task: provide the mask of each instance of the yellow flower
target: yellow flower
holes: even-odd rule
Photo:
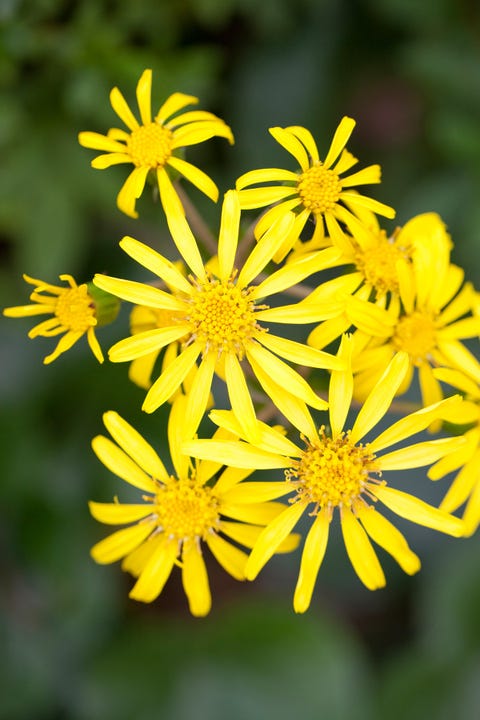
[[[442,418],[454,425],[471,427],[464,433],[465,444],[455,452],[441,460],[431,467],[428,473],[430,479],[437,480],[454,471],[459,470],[443,500],[440,507],[448,512],[452,512],[465,505],[463,516],[466,537],[472,535],[477,529],[480,523],[480,386],[458,370],[438,369],[433,371],[435,376],[438,380],[449,384],[465,393],[466,400],[461,404],[460,408],[447,408]]]
[[[425,256],[437,254],[439,245],[443,245],[447,253],[450,249],[451,242],[444,223],[436,213],[426,213],[413,217],[401,228],[397,228],[391,237],[387,237],[372,214],[368,226],[358,223],[352,224],[353,236],[344,235],[342,253],[336,261],[336,265],[351,265],[352,270],[322,284],[312,292],[304,302],[310,304],[330,305],[332,316],[313,330],[308,338],[308,343],[317,348],[323,348],[353,326],[370,335],[380,338],[388,338],[392,333],[400,312],[400,283],[404,294],[414,292],[415,264],[419,264],[417,276],[424,271],[427,263]],[[303,251],[301,246],[289,256],[289,260],[295,259]]]
[[[183,176],[215,202],[218,197],[218,189],[209,176],[179,156],[183,148],[197,144],[216,136],[223,137],[234,143],[230,128],[220,119],[213,114],[205,111],[190,111],[178,114],[185,107],[199,102],[196,97],[175,92],[163,103],[153,120],[151,112],[151,94],[152,70],[146,69],[138,82],[136,93],[141,122],[135,117],[118,88],[114,88],[110,94],[110,101],[114,110],[129,130],[111,128],[106,136],[95,132],[80,132],[79,141],[82,146],[105,152],[92,160],[92,167],[100,170],[121,163],[133,164],[134,168],[117,196],[117,204],[120,210],[132,217],[138,217],[135,207],[136,200],[141,196],[149,173],[156,175],[161,201],[167,215],[182,212],[180,201],[172,184],[167,169]]]
[[[298,126],[269,128],[270,133],[296,160],[301,168],[299,172],[274,168],[255,170],[246,173],[237,180],[236,187],[240,192],[241,205],[242,209],[260,208],[274,204],[260,219],[256,229],[258,235],[262,235],[272,223],[287,212],[294,210],[297,214],[295,229],[296,235],[292,234],[279,255],[286,255],[297,239],[311,216],[315,222],[314,241],[323,244],[326,230],[331,241],[341,243],[343,235],[340,223],[348,225],[366,209],[390,218],[396,214],[393,209],[373,199],[364,196],[353,190],[355,186],[380,182],[380,165],[372,165],[342,178],[358,161],[345,147],[355,126],[355,120],[345,116],[339,124],[325,159],[321,160],[314,140],[309,130]],[[260,183],[262,187],[252,188],[248,187]],[[264,187],[263,183],[277,183]]]
[[[111,322],[117,316],[119,305],[117,298],[100,291],[90,284],[77,285],[72,275],[62,274],[58,278],[67,283],[68,287],[58,287],[24,275],[25,281],[36,287],[30,296],[31,305],[12,307],[3,310],[4,315],[10,317],[28,317],[45,314],[54,316],[31,328],[27,337],[34,338],[39,336],[54,337],[63,334],[54,351],[43,359],[45,364],[49,364],[73,346],[86,333],[89,345],[97,360],[102,363],[104,358],[95,334],[95,327]]]
[[[423,405],[429,405],[443,398],[441,386],[431,370],[435,367],[444,367],[461,371],[480,383],[480,363],[461,341],[465,339],[478,337],[480,330],[480,317],[473,316],[471,311],[474,292],[471,282],[464,283],[464,271],[449,261],[449,245],[445,242],[429,243],[425,237],[425,244],[417,246],[415,262],[409,270],[404,272],[399,289],[401,312],[393,305],[383,314],[386,319],[381,338],[379,333],[365,344],[364,338],[360,338],[359,348],[353,363],[355,375],[355,395],[360,400],[367,394],[393,355],[398,351],[405,351],[409,358],[409,369],[399,392],[406,392],[417,370]],[[369,303],[363,302],[363,308],[366,318],[370,310]]]
[[[332,371],[329,392],[329,433],[323,425],[318,431],[310,417],[310,428],[302,427],[300,436],[305,447],[300,447],[262,423],[260,441],[254,445],[246,442],[202,440],[189,441],[182,446],[184,451],[198,457],[212,461],[227,457],[229,465],[239,468],[246,466],[285,468],[285,494],[293,493],[285,510],[270,522],[260,535],[247,562],[246,577],[253,580],[301,518],[307,514],[314,518],[305,541],[299,575],[294,596],[294,610],[303,613],[309,607],[318,572],[326,550],[330,525],[336,507],[339,512],[346,550],[355,571],[367,588],[373,590],[385,586],[385,577],[369,538],[389,552],[408,575],[419,571],[420,561],[409,547],[401,532],[373,506],[379,502],[398,515],[411,521],[459,537],[464,529],[461,521],[407,493],[388,486],[382,475],[389,470],[404,470],[428,465],[456,449],[464,440],[460,438],[449,438],[415,443],[381,454],[386,449],[425,429],[451,403],[459,402],[459,398],[452,398],[404,417],[368,442],[362,442],[384,416],[408,368],[408,356],[404,353],[397,353],[359,412],[351,430],[344,429],[352,395],[353,380],[351,371]],[[210,415],[215,422],[231,430],[241,427],[227,412],[213,411]],[[344,337],[339,352],[346,360],[351,351],[348,340]]]
[[[334,247],[314,253],[272,274],[257,285],[251,284],[268,263],[292,227],[293,217],[290,213],[279,219],[255,246],[240,270],[234,267],[239,232],[240,210],[237,193],[232,190],[227,193],[223,204],[218,246],[217,273],[206,269],[194,237],[184,217],[169,222],[172,236],[191,273],[186,279],[171,262],[150,248],[131,238],[125,237],[119,244],[131,257],[162,279],[173,292],[166,292],[145,284],[96,274],[94,282],[97,286],[128,301],[174,313],[170,324],[133,335],[115,344],[108,353],[113,362],[129,361],[148,355],[183,338],[182,351],[156,380],[148,392],[143,405],[145,412],[153,412],[175,392],[202,356],[201,361],[188,395],[189,399],[184,425],[186,435],[193,435],[205,411],[214,373],[225,378],[232,408],[239,418],[246,433],[252,438],[257,434],[256,416],[241,361],[246,360],[265,391],[281,409],[283,404],[299,401],[321,409],[327,404],[315,394],[303,377],[278,357],[307,366],[330,369],[340,367],[336,357],[294,341],[271,334],[262,324],[264,320],[279,323],[313,323],[320,313],[310,309],[306,312],[294,305],[270,308],[256,301],[282,291],[330,264],[338,252]]]
[[[222,567],[237,580],[244,580],[247,555],[236,544],[251,548],[265,525],[284,508],[280,503],[272,502],[283,490],[283,483],[256,483],[255,500],[250,500],[252,482],[241,482],[250,475],[250,471],[227,468],[214,480],[223,463],[198,462],[193,465],[190,458],[180,452],[179,442],[185,409],[185,396],[179,396],[171,408],[168,431],[171,456],[176,475],[170,475],[156,452],[139,433],[116,413],[111,411],[104,414],[104,424],[115,442],[101,435],[93,439],[92,446],[97,456],[106,467],[122,479],[142,492],[142,502],[135,504],[89,502],[90,512],[100,522],[116,525],[135,523],[115,532],[95,545],[91,551],[93,559],[100,564],[112,563],[123,558],[122,568],[137,578],[129,596],[137,601],[152,602],[160,594],[175,565],[181,568],[183,585],[192,615],[205,616],[210,610],[211,598],[206,567],[202,550],[205,544]],[[280,549],[280,553],[292,550],[298,545],[298,536],[290,535]],[[215,435],[220,438],[233,437],[221,429]]]

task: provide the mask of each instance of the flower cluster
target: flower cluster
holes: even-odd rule
[[[340,522],[346,552],[359,579],[371,591],[387,583],[374,544],[387,551],[408,575],[418,572],[421,561],[387,515],[391,514],[455,537],[473,534],[480,522],[480,365],[470,345],[480,337],[479,294],[451,259],[452,241],[441,218],[432,211],[412,217],[390,233],[378,217],[392,219],[396,211],[357,189],[381,182],[380,166],[373,165],[351,172],[358,161],[347,148],[356,121],[343,117],[323,158],[310,131],[300,126],[270,128],[271,135],[293,158],[287,167],[248,170],[224,194],[215,242],[206,243],[181,182],[186,179],[214,202],[219,192],[213,180],[185,159],[187,147],[219,136],[233,143],[233,135],[226,122],[206,111],[184,109],[198,99],[178,92],[166,99],[154,117],[151,110],[152,72],[146,69],[137,84],[138,119],[116,87],[110,94],[111,105],[127,129],[79,133],[80,144],[103,153],[91,162],[99,170],[121,163],[134,165],[116,199],[120,211],[137,218],[136,202],[149,181],[158,192],[172,242],[169,247],[153,248],[129,236],[119,242],[124,253],[152,277],[149,283],[97,273],[91,283],[78,285],[69,274],[60,276],[69,286],[61,288],[24,276],[35,288],[30,305],[4,309],[9,317],[53,315],[30,331],[29,337],[65,335],[44,362],[52,362],[85,334],[97,360],[104,360],[94,329],[115,319],[121,300],[131,304],[130,330],[107,351],[110,362],[129,363],[129,378],[143,390],[143,411],[154,414],[165,402],[171,404],[167,434],[171,458],[169,470],[147,439],[114,411],[105,412],[104,422],[109,435],[95,437],[92,450],[109,470],[141,492],[138,503],[90,502],[91,515],[102,523],[125,526],[94,545],[90,554],[99,564],[122,560],[122,567],[135,578],[129,597],[146,603],[155,600],[178,565],[190,610],[197,617],[210,612],[211,598],[207,568],[213,557],[236,580],[253,580],[276,553],[294,551],[300,542],[296,524],[308,522],[293,600],[295,612],[307,611],[326,550],[331,522]],[[426,477],[436,481],[458,470],[439,507],[434,507],[388,478],[389,471],[405,472],[427,467]],[[390,410],[406,407],[396,399],[413,385],[419,385],[419,402],[391,424],[385,420]],[[276,471],[276,478],[262,479],[263,470]],[[436,436],[447,424],[452,433]],[[463,517],[452,514],[465,505]]]

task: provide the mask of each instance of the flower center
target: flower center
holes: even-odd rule
[[[320,214],[332,209],[339,199],[342,187],[341,182],[337,174],[332,170],[327,169],[320,163],[314,165],[300,175],[298,182],[297,189],[304,206],[315,214]]]
[[[132,131],[128,139],[127,145],[133,164],[138,167],[143,167],[156,168],[165,165],[171,154],[172,150],[172,142],[173,136],[170,130],[155,122],[141,126]]]
[[[429,357],[436,346],[436,330],[434,320],[431,315],[417,311],[414,311],[411,315],[406,315],[399,320],[392,340],[394,345],[397,349],[406,351],[410,356],[412,363],[418,367]]]
[[[325,436],[325,429],[322,425],[319,432],[319,439],[314,443],[309,443],[295,467],[286,471],[286,479],[296,485],[297,499],[316,503],[315,513],[324,506],[331,510],[336,507],[351,507],[367,489],[368,482],[379,482],[369,476],[370,472],[380,474],[375,463],[375,455],[371,453],[366,445],[352,443],[349,432],[343,433],[334,439]]]
[[[96,325],[95,310],[95,306],[88,292],[86,283],[82,285],[65,290],[58,297],[55,308],[55,314],[59,321],[60,325],[74,332],[84,333],[90,327]]]
[[[220,353],[224,351],[236,353],[242,359],[245,345],[261,328],[255,320],[255,303],[249,299],[252,289],[248,288],[240,289],[234,284],[233,275],[230,279],[223,281],[213,278],[209,278],[203,283],[198,285],[196,290],[191,297],[191,308],[187,319],[192,324],[192,337],[205,343],[206,349],[211,349]]]
[[[170,485],[163,485],[154,499],[155,513],[157,517],[158,526],[168,537],[180,541],[197,538],[204,540],[209,532],[218,528],[219,522],[218,501],[211,488],[198,483],[195,477],[173,481]]]
[[[357,268],[364,276],[366,282],[374,287],[379,294],[384,294],[388,291],[393,292],[398,292],[399,288],[397,266],[397,262],[402,259],[409,260],[411,255],[408,249],[398,245],[392,238],[387,238],[385,231],[378,232],[377,244],[364,250],[359,249],[356,254],[355,261]]]

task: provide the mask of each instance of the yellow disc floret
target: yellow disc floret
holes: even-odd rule
[[[297,189],[304,206],[306,208],[315,214],[320,214],[332,210],[339,199],[342,187],[339,177],[333,170],[327,169],[320,163],[314,165],[300,175],[298,182]]]
[[[127,142],[128,151],[135,166],[155,168],[164,166],[171,155],[173,134],[170,130],[155,122],[143,125],[132,131]]]
[[[368,482],[379,482],[370,477],[369,473],[378,473],[375,462],[375,458],[366,445],[352,443],[349,433],[342,433],[334,439],[327,437],[323,425],[320,429],[318,441],[310,442],[295,466],[285,472],[287,480],[295,485],[298,499],[315,503],[316,507],[314,513],[323,507],[332,510],[336,507],[351,507],[366,490]]]
[[[205,344],[207,350],[211,349],[220,353],[225,351],[235,353],[241,358],[244,352],[245,345],[259,328],[254,315],[255,307],[254,302],[248,298],[252,291],[248,288],[237,288],[232,277],[224,282],[214,278],[208,278],[203,283],[198,285],[191,298],[192,306],[187,319],[192,324],[192,336]]]
[[[96,325],[97,321],[95,317],[95,306],[88,292],[87,285],[82,283],[82,285],[65,290],[59,294],[55,309],[55,315],[58,319],[59,323],[63,328],[76,332],[85,333],[91,326]]]
[[[355,262],[358,269],[364,276],[366,282],[372,286],[379,294],[383,294],[387,292],[398,292],[399,288],[398,272],[397,267],[398,262],[402,260],[409,260],[411,256],[410,252],[405,248],[401,246],[391,238],[387,238],[385,231],[378,232],[377,243],[364,249],[359,249],[355,257]]]
[[[433,351],[436,347],[436,329],[434,319],[430,314],[418,311],[414,312],[401,318],[398,323],[392,340],[395,348],[407,352],[410,356],[412,363],[418,367],[424,362],[429,360]]]
[[[211,488],[197,482],[194,476],[177,480],[163,486],[153,500],[154,504],[154,512],[157,518],[158,528],[170,538],[180,541],[197,538],[205,540],[208,533],[218,529],[219,521],[219,503]]]

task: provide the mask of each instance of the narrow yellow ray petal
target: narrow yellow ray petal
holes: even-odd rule
[[[314,138],[309,130],[301,126],[289,126],[284,129],[294,135],[305,147],[313,163],[317,163],[319,160],[319,156],[317,147]]]
[[[260,534],[263,530],[262,526],[248,524],[244,523],[232,522],[222,520],[220,527],[222,532],[235,541],[249,548],[253,548]],[[291,534],[286,538],[278,548],[276,552],[290,552],[298,547],[300,536],[297,534]]]
[[[161,534],[153,534],[144,542],[123,558],[121,565],[121,569],[131,574],[133,577],[138,578],[158,546],[165,542],[165,537]]]
[[[265,169],[259,169],[250,171],[243,174],[237,179],[235,186],[237,190],[242,190],[247,187],[254,184],[268,182],[291,182],[296,183],[298,180],[298,175],[292,171],[275,168],[267,168]]]
[[[132,218],[137,218],[138,214],[135,209],[136,200],[140,197],[143,191],[149,170],[149,167],[136,167],[128,176],[117,196],[116,202],[119,209]]]
[[[258,310],[254,313],[257,319],[284,324],[305,324],[314,323],[333,318],[343,312],[344,302],[336,303],[328,300],[323,303],[309,302],[303,301],[293,305],[280,306],[269,308],[265,310]],[[347,319],[347,329],[352,324]]]
[[[247,559],[246,553],[231,544],[223,538],[214,533],[207,535],[206,542],[211,552],[219,563],[231,576],[240,581],[245,580],[245,567]]]
[[[139,124],[132,112],[121,92],[117,87],[114,87],[110,93],[110,101],[113,109],[128,128],[132,131],[138,128]]]
[[[162,373],[149,390],[145,398],[142,408],[145,412],[150,413],[154,412],[157,408],[170,398],[179,387],[194,365],[201,351],[201,346],[195,343],[181,352],[178,356]]]
[[[223,495],[225,502],[232,504],[245,503],[250,504],[258,502],[263,502],[277,499],[292,492],[292,487],[290,483],[283,481],[276,482],[274,481],[245,481],[234,486]]]
[[[201,617],[207,615],[211,607],[211,596],[207,572],[204,560],[199,546],[193,540],[185,543],[183,547],[182,558],[183,565],[182,570],[182,580],[184,589],[188,600],[190,611],[194,616]]]
[[[150,557],[129,595],[131,599],[148,603],[156,599],[162,591],[164,586],[170,575],[177,555],[177,544],[176,540],[167,540],[163,543],[158,545]]]
[[[356,124],[355,120],[346,116],[344,116],[337,127],[328,152],[323,164],[327,169],[333,165],[344,149],[351,135]]]
[[[142,543],[151,532],[155,525],[154,521],[140,523],[120,530],[112,534],[92,547],[90,552],[93,559],[100,564],[107,564],[115,562],[129,553]]]
[[[323,509],[317,516],[307,535],[303,550],[299,574],[295,590],[293,604],[296,613],[303,613],[309,608],[318,573],[326,551],[328,541],[330,521]]]
[[[423,442],[408,446],[392,452],[377,458],[377,462],[381,470],[401,470],[425,466],[437,461],[438,459],[462,446],[465,442],[464,437],[455,437],[453,438],[442,438]]]
[[[49,306],[47,305],[40,305],[36,304],[34,305],[18,306],[6,308],[2,311],[4,316],[14,318],[35,316],[43,314],[48,314],[54,312],[54,308],[53,304]]]
[[[183,433],[183,423],[185,418],[185,414],[187,399],[185,395],[179,393],[172,405],[170,412],[167,429],[170,454],[175,471],[178,478],[184,478],[188,476],[191,464],[190,457],[183,452],[182,448],[182,444],[184,440]]]
[[[341,522],[342,532],[347,553],[354,569],[360,579],[368,589],[375,590],[385,586],[386,582],[384,574],[367,534],[353,514],[348,508],[343,508]]]
[[[242,210],[255,209],[273,204],[291,197],[296,194],[295,188],[282,186],[275,186],[271,187],[263,187],[252,189],[239,190],[239,197]]]
[[[197,167],[182,159],[172,155],[168,160],[167,164],[175,169],[196,187],[214,202],[217,201],[219,193],[217,186],[209,176]]]
[[[329,386],[329,412],[330,424],[333,438],[338,437],[343,430],[346,419],[350,408],[353,392],[353,377],[351,369],[351,357],[353,346],[351,336],[343,335],[338,353],[338,359],[344,363],[345,367],[343,370],[332,371]]]
[[[158,276],[169,286],[171,286],[187,294],[191,293],[192,288],[189,282],[173,263],[145,244],[129,236],[125,236],[119,243],[120,247],[131,257],[137,262]]]
[[[231,488],[251,475],[255,471],[250,469],[242,469],[231,467],[226,467],[223,471],[218,479],[215,483],[215,493],[220,497]],[[216,465],[219,470],[221,466],[220,463],[212,463],[212,465]],[[208,461],[202,461],[201,465],[202,465]]]
[[[480,460],[480,450],[477,450],[457,475],[448,490],[440,505],[440,509],[446,512],[452,512],[456,510],[467,500],[478,483],[478,471]]]
[[[98,435],[92,441],[92,447],[99,460],[113,473],[131,485],[147,492],[155,494],[157,490],[157,485],[127,454],[109,439],[104,436]]]
[[[253,580],[276,551],[276,550],[293,529],[308,506],[308,502],[304,501],[299,501],[289,506],[264,529],[260,535],[255,546],[252,551],[247,562],[246,569],[246,576],[248,580]]]
[[[87,338],[89,346],[97,360],[101,363],[105,362],[104,361],[104,357],[99,343],[94,333],[94,328],[90,327],[87,332]]]
[[[230,189],[225,195],[222,207],[218,244],[218,252],[219,274],[220,279],[226,281],[232,273],[237,248],[240,223],[240,205],[238,193]]]
[[[467,504],[463,518],[464,526],[464,537],[471,537],[477,530],[480,523],[480,483],[477,483]]]
[[[460,342],[451,340],[445,341],[439,338],[438,343],[438,347],[440,351],[454,367],[470,375],[478,383],[480,383],[480,364],[473,354]]]
[[[258,343],[250,342],[246,350],[247,357],[256,375],[258,366],[271,376],[274,380],[274,383],[282,388],[288,388],[288,392],[298,397],[309,405],[318,409],[325,409],[327,405],[326,401],[316,395],[310,386],[301,375]]]
[[[341,359],[334,355],[308,346],[302,343],[268,333],[263,333],[258,335],[258,339],[260,343],[271,351],[285,359],[300,365],[311,367],[333,370],[345,370],[345,364]]]
[[[151,111],[151,95],[152,73],[152,69],[145,69],[138,82],[136,89],[136,96],[142,122],[145,125],[150,124],[152,120]]]
[[[268,452],[276,453],[291,457],[295,457],[299,456],[301,451],[297,448],[295,444],[274,428],[258,420],[260,438],[256,446]],[[242,436],[242,427],[236,415],[230,411],[222,410],[212,410],[209,415],[210,419],[215,423],[223,428],[228,429],[233,435]]]
[[[228,441],[202,440],[193,440],[183,443],[182,448],[183,452],[197,458],[216,461],[239,468],[252,469],[275,469],[289,467],[292,461],[288,458],[258,449],[244,442]]]
[[[342,187],[350,187],[363,184],[376,184],[381,182],[381,172],[380,165],[375,164],[362,169],[351,175],[341,179]]]
[[[147,441],[143,438],[141,434],[137,431],[117,413],[113,411],[107,411],[103,416],[104,423],[107,429],[113,438],[117,443],[137,464],[141,468],[151,476],[163,482],[167,482],[169,477],[164,465],[157,453]]]
[[[216,357],[214,353],[208,353],[202,360],[197,370],[191,387],[187,395],[187,402],[185,410],[185,414],[182,425],[182,434],[184,439],[189,439],[194,436],[205,413],[210,395],[213,377],[216,361]]]
[[[237,417],[242,429],[242,434],[248,442],[257,443],[260,438],[260,432],[253,404],[245,377],[239,361],[235,354],[228,352],[225,356],[225,375],[227,386],[228,394],[233,412]]]
[[[88,503],[91,515],[100,522],[107,524],[119,525],[134,522],[142,519],[152,514],[153,508],[151,504],[131,504],[109,503],[100,503],[91,501]]]
[[[284,201],[270,208],[263,212],[256,224],[254,230],[255,238],[258,239],[264,235],[271,225],[281,216],[285,215],[288,211],[293,210],[301,204],[300,198],[297,196],[292,199]],[[309,210],[296,215],[294,229],[300,234],[310,214]]]
[[[462,535],[464,528],[463,523],[460,519],[449,514],[442,510],[436,508],[409,494],[383,485],[377,486],[369,486],[369,488],[379,500],[391,510],[398,515],[417,524],[457,537]]]
[[[59,355],[68,350],[82,337],[84,333],[80,331],[76,332],[70,331],[60,339],[54,351],[50,354],[44,358],[43,363],[48,364],[54,361]]]
[[[162,124],[175,113],[189,105],[198,103],[198,99],[197,97],[177,92],[169,96],[160,108],[156,116],[155,120]]]
[[[307,339],[308,344],[316,348],[320,349],[325,347],[344,333],[351,327],[351,322],[344,313],[330,319],[327,319],[315,328],[310,334]]]
[[[297,161],[303,171],[305,171],[309,168],[310,164],[309,158],[304,146],[296,136],[285,128],[277,127],[273,127],[268,129],[269,131],[276,141],[290,153]]]
[[[357,443],[383,418],[389,407],[401,383],[405,376],[409,366],[409,357],[407,353],[403,352],[398,352],[393,358],[380,378],[366,399],[359,412],[351,432],[351,439],[353,443]]]
[[[412,575],[420,570],[421,564],[418,557],[409,547],[407,542],[401,532],[389,521],[380,513],[370,506],[366,507],[361,506],[357,509],[357,513],[368,535],[381,547],[391,554],[398,563],[407,574]]]
[[[362,195],[358,193],[342,191],[340,198],[348,203],[353,207],[360,206],[361,209],[365,208],[375,213],[391,219],[395,217],[396,212],[393,208],[371,198]]]
[[[79,133],[78,138],[79,144],[84,147],[91,149],[108,152],[109,153],[125,153],[125,145],[107,136],[95,132],[85,131]]]
[[[154,308],[178,311],[184,311],[188,309],[188,305],[180,301],[172,295],[159,289],[140,282],[126,280],[114,277],[98,274],[93,277],[93,283],[98,287],[122,299],[138,305],[144,305]]]
[[[236,285],[240,288],[246,287],[253,279],[259,275],[288,235],[293,225],[295,218],[294,214],[290,212],[277,220],[265,234],[258,241],[245,262],[239,274]]]
[[[232,145],[234,141],[232,133],[229,127],[222,121],[218,119],[205,121],[199,121],[180,126],[176,119],[167,124],[171,127],[176,127],[172,144],[172,149],[184,148],[196,144],[201,143],[214,137],[223,137],[228,140]]]
[[[190,327],[187,323],[161,328],[157,328],[139,333],[124,339],[118,342],[109,349],[109,358],[111,362],[121,362],[130,361],[149,353],[159,350],[165,346],[181,338],[189,331]]]
[[[100,155],[95,158],[91,161],[91,168],[103,170],[115,165],[127,163],[131,163],[132,159],[130,155],[124,152],[109,152],[109,153]]]

